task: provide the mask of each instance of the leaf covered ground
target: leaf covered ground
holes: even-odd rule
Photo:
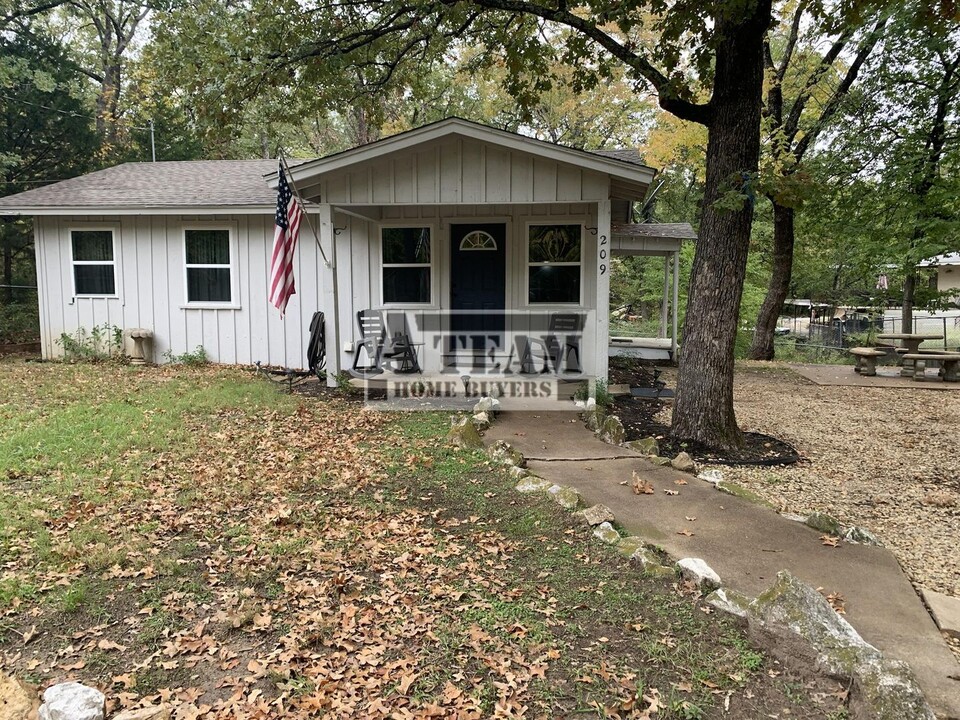
[[[681,585],[642,577],[554,505],[514,494],[509,480],[480,455],[453,451],[442,444],[447,417],[425,414],[391,416],[369,412],[348,399],[286,396],[237,369],[184,370],[1,362],[0,366],[0,575],[0,665],[40,687],[73,678],[104,690],[111,710],[169,701],[177,718],[358,717],[609,717],[670,718],[843,717],[843,690],[777,664]]]

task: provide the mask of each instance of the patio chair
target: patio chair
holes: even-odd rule
[[[381,358],[385,337],[385,326],[380,311],[369,309],[357,311],[357,320],[360,333],[360,339],[355,350],[354,359],[350,373],[361,378],[382,373]],[[367,360],[365,365],[361,365],[361,351],[365,351]]]
[[[538,338],[527,337],[520,356],[520,373],[537,373],[535,366],[535,354],[539,348],[541,352],[538,359],[544,362],[539,372],[544,373],[550,372],[551,368],[556,372],[577,373],[582,372],[579,352],[583,320],[582,314],[574,313],[554,313],[550,315],[547,334]]]
[[[421,369],[418,362],[416,348],[418,344],[412,342],[404,313],[392,313],[387,315],[385,327],[385,338],[381,352],[381,357],[389,359],[392,364],[390,369],[397,373],[419,373]]]

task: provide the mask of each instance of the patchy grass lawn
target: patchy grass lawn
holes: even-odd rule
[[[841,691],[777,665],[679,585],[643,577],[552,503],[516,495],[507,476],[480,456],[444,447],[445,416],[424,414],[390,416],[371,413],[346,399],[290,397],[236,369],[188,370],[0,362],[0,569],[0,641],[2,668],[41,686],[73,678],[103,688],[113,709],[163,701],[174,704],[177,718],[350,717],[642,717],[669,718],[844,717]]]

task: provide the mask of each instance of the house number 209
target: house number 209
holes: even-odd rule
[[[599,240],[599,258],[601,262],[599,266],[600,274],[603,275],[607,273],[607,266],[605,262],[607,255],[607,236],[603,235],[600,235]]]

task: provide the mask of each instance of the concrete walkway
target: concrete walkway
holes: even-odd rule
[[[601,503],[609,506],[622,526],[662,547],[674,558],[702,557],[721,577],[725,585],[753,597],[770,587],[778,571],[786,569],[805,582],[828,593],[840,593],[846,599],[846,618],[868,642],[890,656],[910,663],[931,706],[943,718],[960,718],[960,667],[894,556],[885,549],[841,542],[837,548],[822,545],[819,532],[781,516],[770,509],[715,490],[712,485],[687,474],[654,465],[631,451],[603,443],[584,427],[575,413],[504,413],[485,434],[488,444],[504,439],[525,455],[531,472],[557,483],[577,487],[588,504]],[[634,471],[654,485],[654,495],[634,495],[629,484]],[[679,495],[668,495],[664,490],[679,491]]]

